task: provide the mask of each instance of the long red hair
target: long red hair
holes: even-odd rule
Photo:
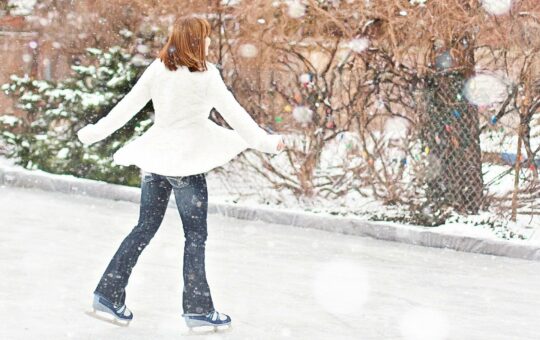
[[[211,27],[209,23],[206,19],[190,15],[186,15],[176,19],[173,25],[171,33],[166,44],[160,51],[158,56],[168,69],[172,71],[176,70],[180,66],[187,66],[191,72],[196,71],[203,71],[207,70],[205,51],[205,39],[210,35]]]

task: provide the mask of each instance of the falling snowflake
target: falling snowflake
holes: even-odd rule
[[[312,121],[313,111],[312,113],[311,109],[305,106],[296,106],[293,110],[292,114],[293,114],[294,119],[300,123],[308,123]]]
[[[311,75],[309,73],[305,73],[299,76],[299,82],[303,84],[311,82]]]
[[[288,2],[288,15],[292,18],[299,18],[305,15],[306,8],[304,4],[299,1],[301,0],[292,0]]]
[[[150,50],[150,48],[146,45],[142,44],[137,46],[137,51],[140,53],[145,54],[149,52]]]
[[[251,58],[255,57],[258,53],[258,50],[256,46],[252,44],[246,43],[247,44],[242,44],[239,48],[239,52],[242,57],[247,58]]]
[[[512,6],[512,0],[482,0],[482,5],[486,11],[493,15],[501,15],[505,14],[509,12]]]
[[[502,101],[508,96],[508,85],[499,77],[488,74],[480,74],[473,77],[466,82],[464,90],[465,97],[472,103],[476,105],[488,105]]]
[[[453,60],[451,54],[448,52],[444,52],[436,57],[435,62],[436,66],[438,70],[442,70],[450,68],[453,66]]]

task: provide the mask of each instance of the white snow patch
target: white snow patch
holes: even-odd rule
[[[511,10],[512,4],[512,0],[482,0],[482,5],[487,12],[493,15],[502,15],[507,13]]]
[[[357,53],[361,53],[365,51],[369,46],[369,40],[366,38],[357,38],[350,41],[349,40],[348,46],[350,49]]]
[[[8,4],[14,7],[10,10],[10,14],[15,15],[20,15],[22,16],[31,14],[37,1],[38,0],[8,0]]]
[[[476,105],[490,105],[494,103],[503,101],[508,95],[508,88],[506,82],[500,77],[489,74],[478,74],[467,81],[464,89],[465,97],[472,103]]]
[[[300,18],[305,15],[306,7],[300,0],[292,0],[288,2],[288,10],[287,12],[290,17],[295,19]]]

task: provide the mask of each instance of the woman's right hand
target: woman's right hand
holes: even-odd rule
[[[282,137],[280,141],[277,146],[277,150],[280,151],[282,151],[285,147],[287,145],[285,145],[283,137]]]

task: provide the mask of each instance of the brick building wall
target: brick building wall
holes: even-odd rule
[[[52,43],[45,41],[40,37],[40,33],[29,29],[30,25],[27,24],[25,16],[0,16],[0,85],[10,81],[10,76],[14,74],[21,76],[27,75],[34,78],[47,80],[60,79],[69,73],[69,64],[66,57],[58,52],[54,47]],[[0,115],[6,113],[21,116],[25,113],[15,109],[13,100],[7,96],[2,92],[0,92]]]

